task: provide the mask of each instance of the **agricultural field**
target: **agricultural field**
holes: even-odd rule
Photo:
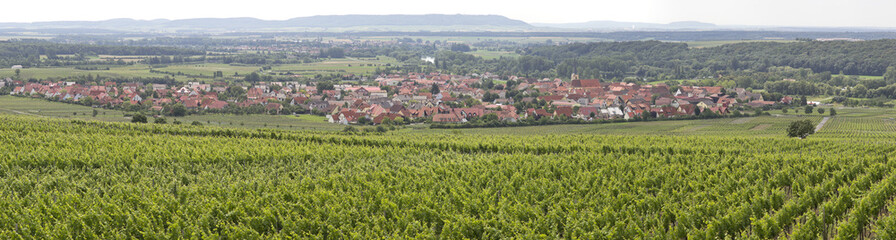
[[[524,44],[535,43],[544,43],[550,40],[553,42],[584,42],[607,41],[609,39],[578,37],[476,37],[454,36],[385,36],[371,36],[367,37],[361,37],[360,40],[379,41],[396,41],[402,38],[410,38],[415,40],[428,41],[432,42],[437,41],[455,43],[460,43],[471,44],[489,41],[505,41]]]
[[[806,115],[802,108],[789,109],[787,114],[780,110],[768,111],[772,116],[761,116],[742,118],[734,118],[612,123],[602,124],[556,125],[500,128],[452,129],[430,129],[426,127],[408,127],[397,131],[406,134],[426,135],[431,134],[490,134],[513,135],[576,134],[612,135],[664,135],[687,136],[754,136],[771,137],[782,136],[789,123],[797,120],[808,119],[817,124],[825,117],[829,117],[830,106],[826,106],[827,113],[821,114],[814,112]],[[297,116],[252,114],[248,115],[206,114],[173,118],[165,117],[170,121],[177,120],[187,123],[197,121],[203,124],[231,128],[270,128],[288,130],[307,130],[330,131],[342,130],[344,126],[327,123],[324,117],[309,115],[301,115]],[[96,108],[99,113],[96,117],[91,116],[94,108],[79,105],[48,101],[41,99],[6,96],[0,96],[0,113],[5,113],[71,119],[125,122],[130,120],[127,112]],[[867,132],[858,125],[848,129],[832,130],[831,124],[858,122],[877,122],[873,126],[887,126],[896,124],[896,109],[872,108],[854,108],[836,107],[837,113],[814,137],[848,137],[847,133],[853,134]],[[879,131],[878,134],[887,134],[891,131]],[[896,130],[892,135],[896,138]]]
[[[396,66],[400,63],[396,59],[384,56],[380,56],[375,58],[356,58],[328,59],[320,62],[297,64],[291,64],[277,65],[273,66],[271,72],[275,74],[291,72],[295,75],[299,75],[305,77],[313,77],[317,75],[342,74],[368,75],[375,73],[377,68],[384,68],[388,65],[392,66]]]
[[[512,52],[504,51],[482,50],[479,50],[475,51],[469,52],[469,54],[479,57],[481,57],[484,59],[496,59],[504,57],[507,58],[515,58],[520,56],[519,54]]]
[[[846,75],[834,74],[831,76],[836,77],[836,76],[851,77],[856,77],[861,80],[880,80],[885,78],[883,76],[879,76],[861,75]]]
[[[837,107],[837,115],[772,112],[770,116],[690,120],[447,130],[413,126],[383,133],[341,133],[341,126],[326,123],[318,116],[224,115],[193,115],[177,119],[183,122],[199,121],[203,126],[128,123],[125,112],[97,109],[103,113],[91,117],[93,108],[29,98],[2,96],[0,104],[0,212],[0,238],[98,238],[319,238],[334,239],[384,237],[400,238],[679,239],[819,239],[896,239],[896,200],[896,122],[896,109]],[[804,119],[827,123],[807,139],[786,138],[784,132],[790,122]]]
[[[324,117],[309,115],[292,116],[286,115],[263,115],[259,114],[241,115],[217,114],[207,114],[205,115],[190,115],[182,117],[165,117],[167,122],[171,123],[176,120],[186,124],[197,121],[204,125],[208,125],[232,128],[245,128],[249,129],[264,128],[291,130],[315,130],[328,131],[343,130],[341,126],[328,123]],[[78,120],[88,120],[118,122],[130,122],[129,113],[121,111],[90,107],[74,104],[70,104],[37,99],[8,96],[0,96],[0,113]],[[92,116],[93,110],[97,110],[97,116]],[[152,122],[154,118],[150,116],[148,121]]]
[[[536,126],[505,128],[463,129],[451,130],[435,129],[431,131],[442,131],[446,133],[469,134],[479,133],[484,134],[536,135],[553,134],[563,135],[568,134],[611,135],[654,135],[677,136],[762,136],[767,137],[782,136],[789,123],[796,120],[809,119],[816,123],[822,120],[822,115],[816,116],[763,116],[743,118],[724,118],[718,119],[684,120],[641,122],[632,122],[597,124]]]
[[[729,40],[727,41],[696,41],[686,42],[690,48],[703,48],[716,47],[728,44],[746,43],[755,42],[769,42],[788,43],[797,42],[794,40]]]
[[[155,73],[150,73],[148,65],[136,64],[138,65],[124,66],[108,66],[111,70],[79,70],[72,67],[63,67],[29,68],[21,69],[20,74],[20,79],[35,79],[58,78],[77,76],[85,76],[89,74],[96,76],[113,77],[163,77],[167,74]],[[0,77],[11,77],[15,76],[15,71],[11,69],[0,69]],[[107,66],[101,66],[104,68]]]
[[[659,125],[651,131],[663,129],[700,131],[719,128],[702,134],[607,134],[560,132],[521,135],[489,131],[411,133],[406,130],[377,134],[346,134],[334,132],[222,128],[214,125],[196,126],[120,123],[7,114],[0,114],[0,144],[6,148],[0,155],[0,234],[4,238],[323,238],[333,239],[381,237],[410,238],[504,238],[675,239],[776,238],[815,239],[824,236],[840,239],[872,238],[891,239],[896,228],[896,218],[886,209],[896,209],[896,168],[896,147],[887,127],[876,127],[877,122],[847,122],[824,127],[842,131],[826,137],[793,138],[724,130],[724,125],[773,125],[760,131],[772,131],[778,122],[771,117],[701,120],[690,126],[671,124],[684,121],[642,123]],[[884,116],[865,111],[844,109],[835,119],[872,119]]]
[[[252,72],[262,72],[262,65],[227,64],[213,63],[190,63],[188,64],[170,64],[155,68],[146,64],[97,66],[90,66],[101,68],[103,70],[80,70],[73,67],[52,67],[28,68],[20,70],[20,79],[41,79],[91,75],[115,78],[152,77],[159,78],[167,76],[183,82],[196,80],[211,80],[216,71],[222,71],[225,78],[220,80],[240,78],[245,75]],[[400,64],[396,59],[384,56],[374,58],[355,58],[329,59],[319,62],[296,64],[270,65],[272,69],[262,73],[279,75],[289,72],[303,77],[312,78],[317,75],[342,74],[373,74],[377,68],[384,68],[388,65],[395,66]],[[0,77],[15,77],[15,70],[8,69],[0,69]],[[103,57],[116,58],[121,56],[100,56]],[[235,73],[240,75],[234,77]],[[104,69],[109,66],[109,70]],[[159,72],[150,72],[154,70]]]

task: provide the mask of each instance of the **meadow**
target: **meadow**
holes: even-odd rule
[[[203,115],[190,115],[182,117],[164,117],[169,124],[176,120],[186,124],[196,121],[204,125],[210,125],[233,128],[245,128],[249,129],[262,128],[293,130],[327,130],[331,131],[342,130],[341,126],[328,123],[324,117],[309,115],[292,116],[288,115],[270,115],[256,114],[242,115],[220,114],[207,114]],[[75,104],[48,101],[48,100],[8,96],[0,96],[0,113],[24,115],[75,120],[87,120],[117,122],[130,122],[130,113],[123,111],[89,107]],[[92,116],[94,109],[98,112],[97,116]],[[154,117],[150,116],[149,121],[154,121]]]
[[[609,39],[580,37],[477,37],[455,36],[439,36],[435,37],[431,36],[369,36],[365,37],[361,37],[360,40],[379,41],[396,41],[402,38],[420,39],[422,41],[428,41],[432,42],[437,41],[453,43],[460,43],[471,44],[490,41],[504,41],[524,44],[537,43],[544,43],[549,40],[553,42],[583,42],[606,41]]]
[[[801,108],[789,109],[786,114],[781,110],[769,110],[770,116],[758,116],[743,118],[732,118],[613,123],[599,124],[557,125],[499,128],[453,129],[429,129],[426,125],[401,128],[396,131],[403,134],[479,134],[524,135],[565,134],[628,135],[720,136],[754,136],[769,137],[782,136],[790,122],[805,119],[809,119],[816,124],[829,115],[831,107],[827,105],[825,114],[816,113],[806,114]],[[197,121],[203,124],[231,128],[246,128],[250,129],[267,128],[289,130],[310,130],[333,131],[343,130],[343,126],[326,122],[324,117],[304,114],[299,116],[254,114],[244,115],[220,114],[205,114],[180,117],[164,117],[170,122],[176,120],[186,123]],[[92,116],[94,108],[40,99],[8,96],[0,96],[0,112],[57,118],[122,122],[130,121],[129,113],[123,111],[95,108],[99,113],[96,117]],[[836,107],[837,116],[832,118],[826,125],[856,122],[874,122],[873,126],[879,126],[883,128],[896,127],[896,109],[876,108],[857,108]],[[843,137],[845,133],[856,134],[866,131],[858,129],[834,130],[824,127],[814,137],[836,138]],[[889,134],[889,131],[878,131],[877,134]],[[891,134],[896,138],[896,130]]]
[[[373,58],[354,58],[326,59],[318,62],[295,64],[279,64],[257,65],[210,63],[193,63],[161,65],[154,67],[146,64],[138,63],[131,65],[89,66],[99,68],[103,70],[80,70],[73,67],[45,67],[20,69],[19,79],[42,79],[92,75],[113,78],[132,78],[136,77],[151,78],[157,78],[170,77],[182,82],[197,80],[202,81],[227,81],[241,79],[247,74],[255,72],[277,76],[288,73],[306,78],[313,78],[317,75],[344,74],[367,75],[375,73],[377,68],[384,68],[388,65],[393,66],[400,64],[396,59],[384,56]],[[0,69],[0,78],[15,77],[15,69]],[[223,78],[212,78],[217,70],[225,73]],[[263,66],[271,66],[270,70],[262,71]],[[100,56],[110,58],[120,58],[123,56]],[[106,66],[110,70],[105,70]]]
[[[746,43],[757,42],[769,42],[788,43],[797,42],[793,40],[728,40],[726,41],[694,41],[686,42],[690,48],[705,48],[716,47],[728,44]]]
[[[515,58],[520,56],[519,54],[512,52],[506,51],[484,50],[480,49],[475,51],[469,52],[469,54],[479,57],[481,57],[484,59],[498,59],[503,57],[504,58]]]
[[[329,59],[319,62],[300,64],[287,64],[274,66],[271,72],[278,74],[290,72],[295,75],[299,75],[305,77],[313,77],[316,75],[343,74],[367,75],[375,73],[377,68],[385,68],[388,66],[396,66],[400,64],[396,59],[385,56],[379,56],[375,58],[355,58]]]

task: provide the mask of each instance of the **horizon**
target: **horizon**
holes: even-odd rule
[[[631,21],[600,19],[575,22],[535,22],[512,18],[507,16],[496,14],[469,14],[459,13],[455,14],[435,13],[413,14],[405,14],[399,13],[397,14],[337,14],[319,15],[299,16],[282,19],[269,19],[250,16],[218,17],[171,18],[137,18],[123,17],[92,20],[81,20],[77,19],[22,22],[18,22],[0,21],[0,23],[25,24],[29,24],[55,22],[100,22],[116,20],[157,21],[173,21],[199,19],[255,19],[265,21],[286,21],[299,18],[304,18],[324,16],[393,16],[397,15],[412,16],[439,15],[487,16],[499,16],[514,20],[522,21],[534,27],[542,27],[540,25],[582,24],[600,22],[627,23],[647,24],[668,25],[678,23],[696,23],[711,24],[717,27],[756,27],[779,28],[847,28],[887,29],[894,29],[896,26],[863,26],[859,25],[851,26],[820,26],[798,25],[760,25],[738,24],[719,24],[714,22],[710,22],[694,20],[682,20],[666,22],[653,22]],[[571,27],[559,27],[562,28],[573,28]]]
[[[722,26],[776,26],[799,27],[856,27],[893,28],[896,16],[889,15],[887,9],[896,8],[896,2],[876,0],[863,0],[844,2],[830,0],[816,1],[801,0],[784,2],[768,0],[762,0],[746,3],[731,1],[685,0],[674,1],[640,0],[623,2],[599,1],[582,3],[567,0],[521,5],[507,1],[485,2],[462,0],[443,6],[422,5],[408,0],[395,0],[377,3],[347,0],[324,3],[296,3],[271,0],[259,0],[250,6],[234,1],[217,2],[213,5],[203,2],[189,2],[162,0],[135,8],[132,4],[106,0],[89,0],[77,2],[54,0],[14,2],[9,9],[17,10],[0,16],[0,22],[11,23],[25,23],[67,21],[98,21],[127,18],[138,20],[174,20],[204,18],[253,18],[272,21],[280,21],[294,18],[327,15],[422,15],[426,14],[465,15],[497,15],[530,23],[556,24],[598,21],[631,22],[664,24],[691,21],[716,24]],[[395,6],[401,6],[402,11],[395,10]],[[267,6],[282,6],[273,9]],[[181,6],[176,9],[169,6]]]

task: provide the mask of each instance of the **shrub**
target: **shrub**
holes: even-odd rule
[[[792,122],[789,126],[787,130],[787,135],[790,137],[798,137],[802,139],[807,137],[809,135],[814,133],[814,126],[810,120],[806,119],[807,120],[801,120]]]
[[[131,122],[136,123],[146,123],[148,122],[147,117],[142,114],[139,113],[135,115],[132,118]]]

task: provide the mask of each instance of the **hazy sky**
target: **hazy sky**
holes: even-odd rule
[[[3,10],[0,14],[0,22],[23,22],[69,20],[102,20],[114,18],[153,19],[163,18],[174,19],[209,17],[252,17],[269,20],[282,20],[301,16],[347,14],[495,14],[530,22],[556,23],[598,20],[631,21],[659,23],[678,21],[699,21],[725,25],[827,26],[853,26],[896,27],[896,14],[891,13],[896,7],[896,0],[666,0],[551,0],[547,1],[505,0],[317,0],[308,1],[246,0],[193,1],[189,0],[161,0],[139,1],[115,0],[11,0],[3,2]]]

